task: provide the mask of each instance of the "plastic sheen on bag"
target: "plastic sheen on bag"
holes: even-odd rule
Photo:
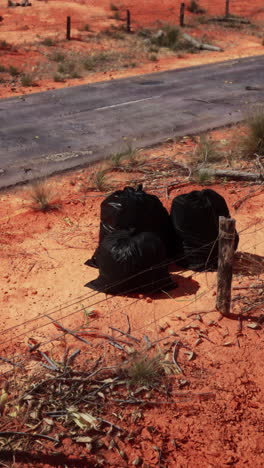
[[[212,189],[206,189],[201,191],[195,191],[175,197],[172,203],[171,212],[171,218],[176,236],[181,238],[183,248],[184,258],[175,262],[180,266],[196,271],[211,270],[217,269],[218,253],[219,216],[230,217],[228,208],[224,198]],[[239,238],[236,232],[235,243],[235,250],[237,249]]]
[[[153,232],[157,234],[163,242],[167,250],[167,257],[173,257],[177,248],[177,244],[170,217],[167,211],[157,196],[149,194],[142,190],[142,184],[135,189],[131,187],[126,187],[122,190],[116,191],[106,198],[101,204],[100,228],[99,237],[99,246],[107,235],[118,230],[129,229],[134,229],[136,233],[145,232]],[[87,265],[97,267],[97,250],[92,258],[86,262]]]
[[[98,291],[111,294],[148,293],[153,293],[157,291],[171,289],[177,287],[176,283],[172,281],[168,271],[167,260],[167,252],[161,240],[155,233],[145,232],[138,233],[134,230],[119,230],[111,233],[105,237],[97,250],[96,257],[99,269],[99,278],[84,285]]]

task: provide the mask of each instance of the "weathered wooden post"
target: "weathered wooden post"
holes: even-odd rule
[[[131,33],[131,14],[129,9],[127,10],[126,25],[126,29],[128,33]]]
[[[225,9],[225,17],[228,18],[230,14],[230,0],[226,0]]]
[[[181,3],[180,6],[180,16],[179,23],[181,27],[184,27],[184,21],[185,7],[185,3]]]
[[[69,16],[67,16],[66,29],[66,40],[70,40],[71,38],[71,17]]]
[[[231,218],[226,218],[221,216],[219,219],[219,240],[218,263],[217,292],[216,307],[219,312],[223,315],[228,315],[230,311],[231,299],[231,290],[233,270],[234,247],[235,235],[235,220]]]

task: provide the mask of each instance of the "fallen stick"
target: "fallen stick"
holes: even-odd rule
[[[0,361],[1,359],[2,361],[14,366],[14,367],[18,367],[22,369],[24,368],[22,365],[15,363],[10,360],[6,358],[0,357]]]
[[[8,431],[4,432],[0,432],[0,437],[5,437],[18,436],[22,437],[24,436],[36,439],[40,438],[55,442],[55,443],[59,443],[60,441],[57,439],[41,434],[36,434],[21,432],[17,432]]]
[[[176,342],[172,355],[172,359],[174,364],[179,372],[180,373],[184,375],[184,373],[180,366],[179,365],[176,359],[178,355],[178,354],[181,344],[180,342]]]
[[[132,340],[137,342],[140,343],[140,340],[137,338],[133,336],[129,333],[127,333],[117,328],[110,326],[109,327],[109,328],[122,334],[123,335],[127,336],[128,337]]]
[[[250,24],[250,21],[244,18],[238,18],[230,16],[225,16],[223,17],[213,17],[208,19],[208,22],[234,22],[244,24]]]
[[[258,189],[254,191],[253,192],[246,195],[240,199],[235,202],[232,206],[233,206],[235,210],[239,209],[243,202],[244,202],[249,199],[262,193],[263,191],[263,189],[259,190]]]
[[[59,371],[59,369],[55,363],[43,352],[39,350],[38,351],[44,359],[48,362],[49,366],[46,365],[42,363],[41,362],[42,366],[43,366],[51,370]]]
[[[264,283],[258,285],[244,286],[235,286],[231,289],[235,290],[248,289],[259,289],[264,288]]]
[[[64,327],[58,322],[47,315],[47,316],[53,323],[56,328],[58,328],[66,333],[70,334],[71,335],[77,339],[87,344],[92,344],[86,340],[73,332],[70,330]]]
[[[260,182],[264,181],[264,177],[262,174],[258,174],[254,173],[237,171],[219,170],[205,169],[201,169],[197,172],[202,176],[203,175],[207,175],[210,177],[222,178],[221,177],[227,178],[233,180],[246,180],[251,181]]]
[[[201,50],[220,51],[224,51],[220,47],[211,45],[210,44],[206,44],[199,41],[188,34],[187,33],[183,33],[182,36],[184,39],[196,48]]]

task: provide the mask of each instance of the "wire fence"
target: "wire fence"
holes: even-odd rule
[[[199,284],[196,280],[201,273],[193,271],[189,283],[193,288],[190,292],[191,299],[185,295],[184,286],[179,294],[177,287],[173,293],[165,293],[169,299],[170,305],[165,312],[154,310],[161,296],[152,298],[153,310],[151,315],[143,318],[141,313],[142,303],[145,298],[133,294],[133,290],[129,290],[125,310],[124,305],[120,305],[118,297],[92,291],[74,298],[70,301],[66,301],[29,320],[25,320],[14,326],[5,329],[0,332],[0,348],[4,346],[7,350],[11,344],[18,344],[26,338],[30,339],[37,335],[41,346],[46,346],[64,338],[63,330],[55,334],[50,329],[58,321],[62,326],[66,326],[68,318],[74,324],[73,317],[82,316],[87,311],[95,308],[105,306],[105,316],[100,320],[92,316],[89,320],[88,332],[77,328],[71,330],[78,335],[83,336],[91,343],[90,339],[97,338],[97,332],[92,333],[94,324],[100,325],[100,333],[108,333],[110,328],[125,329],[128,321],[133,335],[141,338],[143,334],[154,334],[159,322],[183,311],[187,317],[187,310],[197,310],[201,298],[208,297],[208,303],[212,303],[212,293],[216,287],[216,278],[215,274],[210,275],[207,282],[207,286],[198,292]],[[16,368],[22,369],[29,364],[32,369],[32,361],[28,350],[23,352],[1,355],[0,360],[4,368],[0,376],[5,376]],[[240,238],[240,250],[244,250],[249,243],[249,239],[247,236],[263,232],[263,221],[252,226],[251,224],[239,232]],[[151,294],[155,294],[160,289],[153,281]],[[254,248],[256,253],[259,247],[264,241],[255,242]],[[176,271],[178,277],[185,274],[185,270]],[[189,326],[195,319],[191,318],[184,326]],[[44,339],[48,333],[52,336],[48,339]],[[171,264],[171,260],[162,264],[167,265]],[[159,269],[161,263],[153,267]],[[40,329],[43,336],[39,339]],[[44,332],[47,326],[49,329]]]

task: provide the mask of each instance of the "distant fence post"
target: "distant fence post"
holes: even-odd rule
[[[71,17],[69,16],[67,16],[66,29],[66,40],[70,40],[71,38]]]
[[[231,290],[233,270],[234,247],[235,235],[235,220],[231,218],[226,218],[220,215],[219,222],[219,241],[218,264],[217,289],[216,309],[224,316],[230,314],[231,296]]]
[[[180,6],[180,14],[179,23],[182,28],[184,25],[184,21],[185,7],[185,3],[181,3]]]
[[[131,14],[129,9],[127,9],[126,24],[126,29],[128,33],[131,33]]]
[[[226,0],[225,7],[225,16],[226,18],[229,17],[230,13],[230,0]]]

